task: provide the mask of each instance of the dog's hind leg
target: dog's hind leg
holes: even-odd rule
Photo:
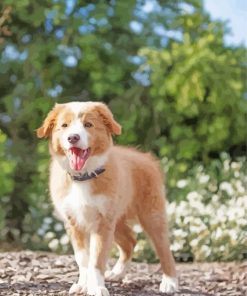
[[[165,214],[163,210],[159,210],[155,209],[154,211],[144,211],[138,214],[142,227],[151,239],[155,247],[158,257],[159,257],[163,273],[162,281],[160,285],[160,292],[170,293],[176,290],[178,285],[176,277],[175,264],[173,256],[170,250],[169,236],[168,231],[168,224],[165,218]]]
[[[131,261],[133,250],[135,246],[136,242],[135,236],[132,230],[128,225],[125,219],[121,219],[117,224],[116,227],[114,237],[115,235],[115,243],[116,243],[119,250],[120,255],[118,260],[112,270],[108,271],[106,271],[105,275],[106,279],[112,281],[116,281],[121,280],[124,276],[127,269]]]

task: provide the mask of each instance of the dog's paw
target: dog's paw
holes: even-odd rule
[[[99,296],[110,296],[110,295],[106,287],[103,287],[99,286],[97,287],[93,287],[88,289],[87,293],[88,295]]]
[[[71,286],[71,287],[69,291],[69,294],[86,294],[87,290],[86,286],[81,284],[75,283]]]
[[[178,282],[177,278],[173,277],[168,277],[170,276],[163,275],[161,284],[160,285],[160,292],[165,293],[175,293],[173,292],[177,291],[178,287]]]
[[[118,281],[123,279],[126,273],[126,271],[130,263],[131,262],[122,263],[124,262],[117,262],[113,268],[112,270],[109,270],[105,272],[105,276],[106,280],[111,281]]]
[[[112,270],[109,270],[105,272],[105,279],[109,281],[118,281],[123,279],[124,275],[123,273],[116,273]]]

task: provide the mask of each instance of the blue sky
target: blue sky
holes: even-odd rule
[[[206,10],[210,13],[213,19],[227,20],[229,21],[228,26],[231,28],[232,34],[227,36],[225,39],[226,44],[231,45],[237,45],[243,43],[247,46],[247,0],[204,0],[204,6]]]

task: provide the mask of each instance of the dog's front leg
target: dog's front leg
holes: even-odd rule
[[[74,253],[75,259],[79,268],[79,277],[78,282],[73,284],[70,289],[69,293],[72,294],[76,293],[77,294],[86,293],[87,291],[87,270],[89,254],[88,245],[88,234],[75,223],[74,224],[70,218],[69,224],[68,222],[67,225],[67,231],[70,237],[71,242],[74,250]]]
[[[109,292],[105,286],[104,274],[107,260],[108,256],[113,240],[114,235],[115,223],[103,217],[98,226],[97,230],[90,234],[90,256],[88,269],[87,286],[87,293],[90,295],[105,296],[109,296]]]

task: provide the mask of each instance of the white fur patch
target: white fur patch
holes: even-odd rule
[[[89,145],[89,139],[88,141],[89,136],[87,131],[80,120],[81,119],[75,119],[77,120],[73,121],[71,125],[63,132],[61,144],[64,149],[67,150],[73,146],[83,149],[87,149]],[[68,137],[73,134],[77,134],[80,136],[80,140],[74,145],[72,145],[70,142],[69,144]]]
[[[106,280],[113,281],[117,281],[123,279],[124,276],[129,265],[131,260],[128,261],[124,263],[124,262],[117,261],[117,262],[113,268],[112,270],[109,270],[105,272],[105,274]]]
[[[105,153],[98,155],[93,156],[88,159],[85,167],[87,172],[90,173],[94,171],[98,168],[103,167],[107,160],[108,159],[109,151],[106,151]]]
[[[89,107],[95,105],[95,102],[92,102],[89,101],[85,102],[72,102],[66,103],[66,106],[69,107],[69,108],[77,117],[82,111],[82,113],[86,111]]]
[[[176,291],[177,291],[178,287],[178,282],[177,278],[173,277],[169,277],[169,276],[163,274],[162,279],[159,290],[163,293],[172,293]]]
[[[72,182],[72,184],[68,194],[67,195],[60,204],[56,204],[58,211],[65,221],[66,221],[69,215],[71,215],[81,227],[85,229],[89,232],[96,229],[98,225],[98,222],[96,218],[98,213],[105,215],[107,211],[107,204],[108,198],[104,195],[92,195],[91,193],[90,182]]]
[[[88,257],[88,250],[87,248],[83,249],[78,249],[76,244],[73,244],[75,253],[75,255],[74,253],[75,259],[79,268],[79,277],[78,282],[73,284],[70,289],[69,293],[78,293],[76,294],[82,293],[86,293],[87,291],[87,277]]]
[[[76,283],[74,283],[71,287],[69,291],[69,294],[86,294],[87,290],[87,287],[83,285]]]
[[[86,249],[83,249],[79,250],[75,250],[75,255],[74,253],[75,259],[79,267],[83,267],[87,268],[88,264],[88,253]]]
[[[105,296],[109,296],[109,293],[105,286],[104,278],[100,271],[96,268],[91,267],[88,269],[87,288],[87,293],[90,295]]]
[[[82,285],[82,286],[86,287],[87,281],[87,271],[88,259],[88,255],[86,250],[81,250],[79,251],[75,251],[75,259],[78,265],[79,269],[79,277],[78,284]]]

